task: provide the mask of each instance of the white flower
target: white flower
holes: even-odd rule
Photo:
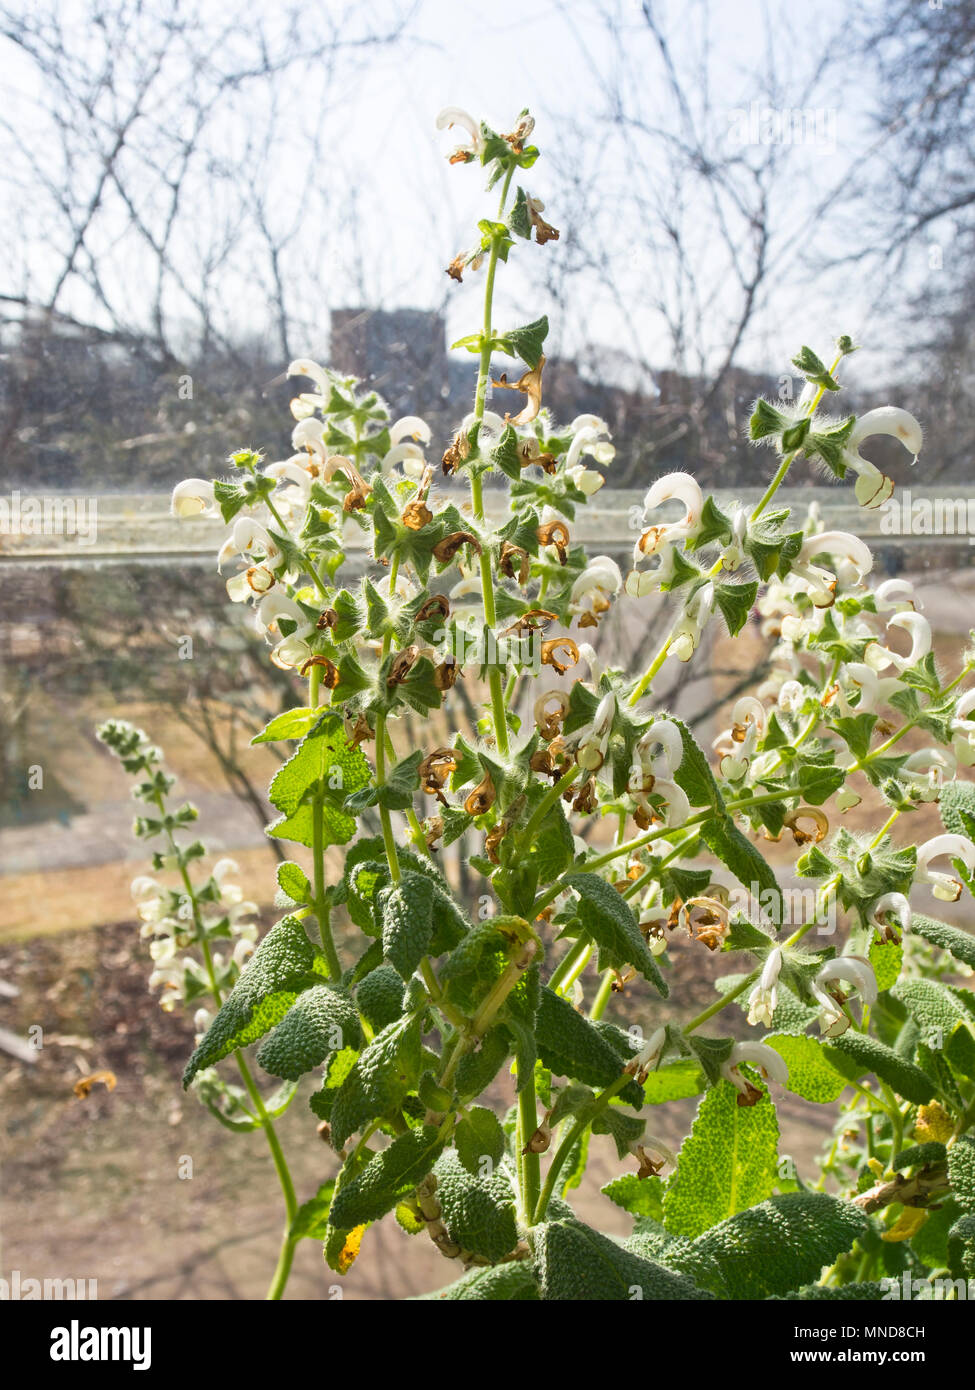
[[[314,631],[314,627],[297,603],[282,591],[272,591],[261,600],[258,609],[259,620],[271,638],[277,633],[279,639],[272,647],[271,660],[282,669],[290,669],[300,665],[310,657],[311,651],[304,639]],[[281,619],[294,624],[294,630],[286,636],[281,632],[280,623]]]
[[[750,1098],[755,1089],[740,1072],[739,1067],[743,1062],[760,1070],[764,1077],[782,1085],[788,1084],[788,1068],[780,1054],[766,1044],[754,1042],[739,1042],[734,1045],[728,1058],[720,1067],[721,1077],[733,1084],[743,1097]]]
[[[895,892],[890,892],[877,899],[870,909],[870,916],[875,925],[881,928],[886,928],[885,914],[890,913],[895,916],[903,933],[909,932],[911,925],[911,909],[908,899],[903,893]]]
[[[843,462],[859,475],[855,487],[855,494],[862,507],[875,507],[887,500],[893,492],[893,481],[881,472],[876,466],[860,456],[859,447],[867,438],[880,434],[896,437],[917,459],[923,443],[923,433],[916,419],[906,411],[890,406],[885,406],[868,412],[857,420],[843,451]]]
[[[265,595],[276,583],[277,573],[284,563],[284,557],[264,526],[252,518],[246,516],[237,518],[231,532],[218,554],[218,571],[227,559],[236,554],[246,558],[261,557],[259,563],[252,564],[226,582],[227,594],[234,603]]]
[[[687,795],[672,779],[658,777],[655,781],[653,788],[653,793],[662,797],[665,803],[667,813],[665,825],[672,828],[683,824],[690,816],[690,807]],[[637,793],[636,799],[641,801],[641,796]]]
[[[599,615],[609,610],[612,599],[622,588],[622,576],[618,566],[609,556],[601,555],[593,558],[575,580],[570,594],[569,609],[574,614],[590,613],[591,619],[587,625],[594,625],[592,620],[598,620]]]
[[[389,428],[389,435],[391,444],[396,445],[407,439],[428,446],[432,437],[431,430],[428,424],[420,418],[415,416],[404,416],[392,423]]]
[[[327,397],[331,384],[328,372],[312,359],[299,358],[292,361],[287,368],[287,376],[302,376],[307,377],[313,381],[321,394]]]
[[[887,627],[900,627],[907,631],[911,638],[911,651],[905,656],[901,656],[878,642],[872,643],[865,652],[865,661],[880,672],[892,664],[902,672],[915,665],[931,652],[932,646],[932,633],[929,621],[922,614],[912,611],[897,612],[888,620]]]
[[[772,1028],[773,1017],[777,1004],[777,984],[782,966],[782,948],[774,947],[769,953],[764,964],[760,978],[749,995],[749,1009],[747,1017],[748,1024],[755,1025],[760,1023],[767,1028]]]
[[[759,739],[764,736],[767,725],[767,715],[761,701],[754,696],[746,695],[737,700],[732,713],[733,727],[720,735],[714,742],[715,748],[720,744],[731,745],[721,758],[719,769],[722,776],[734,780],[744,776],[752,760]]]
[[[648,774],[658,777],[671,778],[674,772],[681,764],[684,754],[684,746],[680,728],[670,719],[657,719],[642,735],[635,748],[634,774],[639,777]]]
[[[634,1057],[623,1067],[626,1073],[633,1076],[638,1083],[642,1085],[646,1080],[650,1071],[656,1069],[667,1038],[666,1028],[658,1027],[646,1041]]]
[[[658,478],[648,491],[644,500],[644,513],[654,510],[668,500],[675,499],[682,503],[685,510],[684,515],[679,521],[651,526],[638,540],[635,551],[635,564],[640,556],[654,555],[659,546],[684,540],[695,534],[699,527],[704,503],[700,487],[692,475],[680,471]]]
[[[689,661],[699,643],[704,630],[713,613],[715,594],[714,583],[710,581],[699,586],[687,602],[684,612],[675,625],[671,638],[669,650],[683,662]]]
[[[590,643],[578,643],[579,661],[584,661],[588,665],[591,679],[594,683],[598,684],[605,670],[605,665],[600,659]]]
[[[604,763],[613,724],[617,711],[616,694],[611,691],[603,696],[598,706],[591,725],[580,730],[577,757],[578,765],[588,772],[597,771]]]
[[[745,556],[744,545],[748,524],[748,514],[745,509],[739,506],[735,511],[732,520],[732,538],[728,544],[722,552],[721,561],[724,569],[733,572],[737,570],[744,560]]]
[[[479,123],[464,109],[457,107],[445,107],[439,113],[436,119],[436,128],[440,130],[449,129],[457,125],[469,133],[470,139],[469,145],[459,145],[449,157],[452,162],[467,161],[479,156],[484,148],[484,142]]]
[[[873,592],[878,613],[893,612],[900,612],[921,608],[920,601],[916,599],[913,582],[903,578],[890,578],[881,582]]]
[[[201,479],[191,478],[182,481],[174,487],[171,500],[171,511],[173,516],[182,519],[194,516],[207,515],[215,515],[217,511],[212,483]]]
[[[931,747],[918,750],[910,755],[905,764],[905,771],[921,773],[920,781],[911,780],[911,793],[924,802],[933,802],[939,798],[945,775],[952,776],[956,769],[956,760],[952,752]]]
[[[585,415],[576,418],[570,427],[573,437],[566,459],[565,472],[574,484],[587,496],[592,496],[606,481],[601,474],[582,465],[583,455],[588,454],[600,463],[607,464],[613,460],[617,451],[607,437],[609,433],[608,426],[600,418],[590,415]]]
[[[389,475],[397,465],[402,465],[404,475],[418,481],[422,476],[426,466],[426,461],[422,450],[419,445],[411,441],[403,441],[393,445],[383,458],[381,464],[381,470],[383,474]]]
[[[957,879],[943,872],[930,869],[932,860],[945,856],[962,861],[969,875],[975,872],[975,846],[967,837],[956,834],[942,834],[927,841],[917,849],[917,880],[931,884],[934,897],[941,901],[954,902],[960,898],[963,886]]]
[[[968,717],[975,709],[975,690],[971,690],[960,699],[956,708],[956,715],[950,726],[952,734],[952,749],[957,759],[964,766],[969,767],[975,765],[975,721]]]
[[[872,967],[865,958],[849,955],[830,960],[821,968],[811,986],[812,992],[821,1006],[820,1027],[824,1036],[837,1037],[848,1029],[850,1021],[839,1002],[823,987],[833,981],[841,980],[853,986],[865,1005],[872,1005],[877,999],[876,979]]]
[[[292,432],[291,440],[292,448],[298,451],[304,450],[309,451],[324,459],[327,454],[327,450],[324,439],[324,422],[310,417],[299,421]]]
[[[288,459],[270,464],[263,470],[264,476],[271,478],[280,485],[293,484],[293,488],[287,487],[282,500],[289,501],[296,497],[302,509],[309,501],[312,483],[312,478],[304,464],[307,455],[297,454]]]
[[[832,531],[808,537],[802,544],[799,554],[791,569],[792,576],[804,581],[814,605],[818,607],[829,607],[834,603],[837,578],[833,573],[811,563],[812,557],[822,553],[848,562],[854,567],[858,583],[872,568],[873,560],[868,548],[859,538],[844,532]]]

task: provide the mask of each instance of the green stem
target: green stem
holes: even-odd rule
[[[481,350],[475,396],[474,420],[483,421],[492,355],[493,328],[492,321],[494,287],[501,241],[496,236],[492,241],[485,281]],[[503,681],[501,671],[492,665],[489,675],[492,716],[497,747],[502,756],[508,756],[509,744]],[[485,624],[492,633],[497,622],[490,547],[483,547],[479,563]],[[475,471],[470,474],[471,497],[474,519],[483,523],[484,515],[481,475]],[[509,169],[503,182],[497,220],[502,219],[514,169]]]
[[[401,874],[395,840],[393,833],[390,812],[386,806],[380,804],[379,811],[384,848],[391,878],[394,883],[400,883]],[[385,740],[386,726],[386,715],[378,714],[376,721],[375,739],[376,743],[376,779],[378,788],[385,784],[386,768],[386,745]]]
[[[523,1078],[519,1077],[521,1088],[518,1097],[518,1139],[517,1143],[521,1181],[521,1206],[525,1224],[531,1226],[539,1198],[540,1188],[540,1155],[530,1150],[525,1151],[538,1127],[536,1092],[533,1071]]]
[[[577,1118],[572,1127],[557,1149],[547,1173],[544,1185],[536,1207],[533,1224],[541,1222],[555,1189],[559,1174],[584,1130],[591,1124],[595,1114],[590,1109],[585,1118]],[[625,1085],[631,1079],[627,1073],[622,1072],[619,1077],[602,1091],[595,1101],[596,1113],[602,1110]]]
[[[326,959],[330,979],[339,980],[342,972],[330,923],[330,910],[327,905],[325,875],[324,821],[324,801],[321,795],[314,797],[312,805],[312,837],[314,910],[318,926],[320,940]],[[309,706],[313,709],[319,708],[321,667],[311,666],[309,673]]]
[[[286,1207],[286,1225],[277,1265],[267,1297],[280,1300],[290,1272],[294,1249],[290,1231],[297,1209],[295,1192],[289,1169],[273,1123],[243,1055],[237,1050],[234,1057],[244,1084],[250,1096],[261,1127],[265,1134],[279,1180]],[[222,1005],[222,993],[217,982],[210,946],[207,940],[195,890],[185,864],[180,863],[180,874],[186,895],[191,907],[197,941],[203,957],[211,994],[217,1007]],[[179,856],[179,848],[171,830],[166,830],[166,837],[171,855]],[[162,794],[157,792],[154,801],[162,817],[166,814]]]

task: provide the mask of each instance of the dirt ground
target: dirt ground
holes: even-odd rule
[[[190,1022],[177,1014],[164,1014],[146,988],[147,968],[134,924],[53,935],[0,948],[0,978],[20,981],[22,996],[3,1004],[3,1022],[23,1034],[40,1022],[45,1044],[32,1067],[5,1057],[0,1062],[1,1255],[4,1275],[17,1268],[23,1277],[96,1278],[100,1299],[246,1299],[263,1297],[275,1261],[283,1213],[276,1178],[261,1134],[231,1134],[179,1088],[179,1075],[192,1043]],[[335,1297],[393,1301],[443,1286],[461,1273],[422,1236],[409,1237],[390,1218],[366,1233],[359,1259],[343,1281],[326,1268],[317,1242],[303,1241],[297,1254],[288,1296],[316,1299]],[[318,1140],[306,1083],[278,1126],[302,1201],[338,1169],[338,1158]],[[618,1163],[609,1138],[593,1140],[591,1172],[573,1201],[579,1213],[611,1232],[625,1234],[630,1220],[599,1193],[599,1185],[631,1165]],[[831,1121],[832,1107],[813,1107],[782,1096],[783,1148],[807,1175]],[[707,1002],[719,962],[689,954],[679,962],[681,1010]],[[651,1117],[656,1135],[676,1147],[694,1115],[694,1100],[664,1106]],[[97,1085],[85,1101],[72,1094],[75,1080],[103,1067],[118,1076],[114,1092]],[[618,1002],[617,1018],[638,1017],[650,1001],[637,990]]]

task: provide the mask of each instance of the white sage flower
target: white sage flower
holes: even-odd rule
[[[786,1086],[788,1079],[788,1067],[781,1055],[767,1044],[754,1042],[735,1043],[728,1058],[720,1067],[720,1075],[734,1086],[743,1098],[751,1099],[756,1089],[740,1071],[741,1064],[748,1064],[759,1070],[765,1078]]]
[[[841,981],[853,987],[865,1005],[870,1006],[876,1001],[878,991],[873,968],[865,958],[851,955],[836,958],[825,963],[810,986],[821,1008],[819,1020],[821,1032],[828,1037],[839,1036],[848,1029],[850,1021],[839,1001],[824,986]]]
[[[450,162],[466,162],[480,156],[484,148],[484,142],[479,123],[464,109],[457,107],[445,107],[439,113],[436,119],[437,130],[451,129],[456,126],[467,132],[470,137],[470,144],[459,144],[449,157]]]
[[[934,837],[920,846],[917,852],[917,871],[916,880],[930,884],[934,897],[940,901],[953,902],[960,898],[964,885],[956,878],[942,871],[930,868],[932,861],[942,857],[962,861],[969,875],[975,872],[975,846],[967,837],[956,834],[943,834]]]
[[[778,999],[777,987],[783,961],[781,948],[775,946],[769,953],[763,966],[761,976],[749,995],[748,1023],[752,1025],[761,1024],[767,1028],[771,1028]]]
[[[858,474],[854,490],[858,501],[863,507],[871,508],[879,506],[893,494],[893,482],[874,465],[860,456],[859,447],[868,438],[882,434],[896,438],[917,458],[923,445],[923,433],[916,419],[906,411],[890,406],[885,406],[868,412],[856,421],[842,454],[843,462]]]
[[[585,626],[597,625],[598,617],[610,609],[612,599],[622,588],[622,576],[618,566],[609,556],[599,555],[591,560],[575,581],[570,592],[569,609],[573,614],[589,615],[589,621],[581,624]]]
[[[196,478],[192,478],[181,481],[174,487],[171,499],[171,514],[180,519],[184,519],[195,516],[208,516],[218,514],[212,482]]]

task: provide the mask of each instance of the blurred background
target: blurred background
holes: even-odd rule
[[[229,1136],[177,1088],[193,1025],[157,1009],[128,891],[142,863],[129,833],[134,811],[122,773],[94,740],[94,723],[111,715],[139,722],[164,749],[212,851],[236,858],[240,882],[270,923],[275,852],[263,831],[273,752],[247,743],[269,715],[301,698],[295,678],[276,670],[215,572],[220,528],[177,526],[167,517],[170,487],[185,476],[212,477],[236,447],[289,454],[288,360],[305,355],[369,380],[398,414],[421,414],[442,446],[472,404],[473,359],[449,345],[479,325],[482,284],[473,270],[458,285],[444,271],[494,206],[478,169],[447,164],[454,138],[433,128],[440,107],[459,104],[503,131],[529,106],[543,158],[524,180],[561,236],[542,248],[520,246],[499,278],[495,320],[503,327],[550,315],[545,402],[562,422],[591,411],[610,423],[618,455],[576,536],[624,561],[633,543],[632,509],[656,475],[685,468],[726,498],[758,496],[768,461],[747,443],[747,418],[756,395],[797,396],[803,384],[788,362],[803,342],[829,360],[832,339],[847,332],[863,349],[843,364],[844,411],[892,403],[915,412],[926,441],[916,465],[895,447],[872,455],[912,497],[953,501],[942,533],[894,535],[812,471],[792,479],[787,502],[801,510],[815,499],[828,525],[859,530],[876,548],[878,569],[918,580],[946,662],[961,649],[973,620],[975,236],[975,10],[956,0],[857,5],[660,0],[523,0],[514,10],[450,0],[326,0],[313,6],[257,0],[241,11],[209,0],[41,0],[0,8],[5,98],[0,111],[0,1112],[0,1272],[98,1278],[100,1297],[247,1297],[262,1294],[279,1224],[274,1177],[259,1138]],[[709,740],[731,696],[759,680],[768,645],[753,626],[656,686]],[[451,1281],[457,1270],[393,1227],[349,1274],[346,1297],[395,1298]],[[636,666],[661,640],[667,609],[622,601],[599,630],[599,646]],[[300,1097],[284,1121],[305,1196],[334,1168]],[[832,1115],[786,1101],[787,1142],[799,1163],[810,1162]],[[675,990],[678,1012],[710,999],[711,976],[696,956]],[[327,1297],[318,1247],[303,1242],[294,1292]],[[73,1081],[101,1066],[117,1073],[117,1090],[76,1100]],[[647,1016],[637,988],[617,1004],[617,1021]],[[582,1197],[611,1227],[614,1214],[595,1189]],[[477,692],[469,687],[454,717],[469,728]],[[694,1108],[667,1107],[672,1139]],[[184,1154],[194,1156],[193,1181],[176,1178]],[[922,838],[922,812],[904,834]]]

